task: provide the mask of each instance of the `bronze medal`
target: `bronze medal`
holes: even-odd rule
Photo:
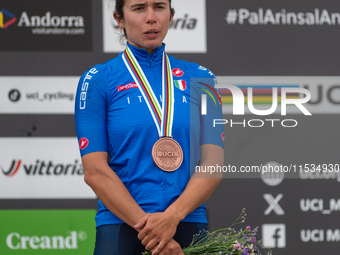
[[[165,171],[170,172],[174,171],[178,169],[182,163],[183,159],[183,152],[181,146],[173,139],[169,137],[165,137],[160,139],[154,144],[154,145],[152,149],[152,157],[156,165],[161,169]]]

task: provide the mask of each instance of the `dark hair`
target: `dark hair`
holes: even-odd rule
[[[125,4],[125,0],[116,0],[115,3],[115,13],[116,11],[115,17],[119,19],[124,18],[124,15],[123,8]],[[174,10],[171,6],[171,0],[167,0],[169,1],[170,11],[170,15],[172,15],[174,14]],[[125,27],[124,29],[124,37],[127,38],[127,33],[126,35]]]

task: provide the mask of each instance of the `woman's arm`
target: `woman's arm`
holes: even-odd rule
[[[146,215],[142,208],[137,204],[121,180],[112,169],[108,166],[107,162],[108,154],[105,152],[93,152],[83,156],[82,159],[85,175],[84,179],[87,184],[91,187],[98,197],[109,210],[119,218],[132,227],[137,223],[139,219]],[[164,248],[162,251],[163,254],[183,254],[178,243],[172,239]]]
[[[181,196],[163,213],[157,213],[147,214],[136,224],[135,228],[139,229],[143,227],[138,236],[147,249],[152,249],[158,244],[157,248],[153,251],[152,255],[157,255],[168,241],[172,239],[176,231],[177,226],[181,220],[182,220],[190,213],[200,206],[210,196],[221,180],[223,176],[222,173],[216,173],[212,174],[208,173],[195,173],[191,178]],[[219,146],[211,144],[206,144],[201,146],[201,162],[200,166],[214,166],[218,165],[222,167],[224,163],[224,150]]]
[[[223,173],[196,172],[191,178],[187,186],[182,194],[167,210],[173,211],[174,214],[182,221],[187,215],[193,211],[208,199],[222,179]],[[216,167],[216,165],[223,167],[224,161],[224,150],[219,146],[211,144],[206,144],[201,146],[201,162],[200,166],[212,166]]]
[[[84,180],[92,189],[107,208],[116,216],[129,225],[133,227],[138,221],[141,218],[146,214],[141,207],[137,204],[121,180],[113,170],[109,166],[107,162],[108,156],[107,152],[94,152],[85,155],[82,157],[82,161],[85,175]]]

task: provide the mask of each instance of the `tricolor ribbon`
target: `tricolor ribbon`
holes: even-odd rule
[[[172,137],[172,130],[174,111],[174,96],[173,77],[171,71],[171,67],[169,59],[166,53],[163,51],[162,68],[162,109],[143,71],[135,57],[129,47],[126,48],[122,56],[124,62],[131,75],[138,86],[140,91],[143,96],[146,103],[153,118],[158,131],[160,137]]]

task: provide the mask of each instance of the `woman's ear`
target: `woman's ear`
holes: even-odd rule
[[[124,22],[123,18],[119,17],[118,16],[116,11],[114,12],[113,13],[113,17],[116,21],[119,27],[123,30],[125,28],[124,26]]]
[[[173,7],[170,11],[170,15],[171,13],[170,18],[169,26],[171,26],[171,24],[172,24],[175,13],[175,9]]]

